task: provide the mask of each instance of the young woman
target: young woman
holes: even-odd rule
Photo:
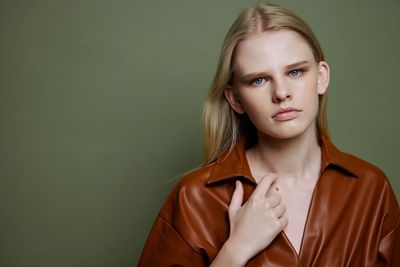
[[[243,11],[231,27],[225,39],[217,71],[209,93],[204,112],[205,134],[205,165],[185,176],[171,192],[153,226],[139,262],[139,266],[333,266],[400,266],[400,213],[397,201],[386,177],[378,168],[358,158],[340,151],[330,142],[327,131],[326,110],[326,93],[329,82],[329,68],[317,39],[304,21],[283,7],[263,3]]]

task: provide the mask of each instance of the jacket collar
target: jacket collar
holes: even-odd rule
[[[245,138],[241,137],[230,152],[225,153],[217,159],[208,179],[206,184],[210,184],[226,180],[233,179],[237,177],[242,177],[251,183],[256,184],[256,182],[251,173],[247,160],[245,152]],[[351,162],[351,156],[338,150],[330,141],[327,137],[321,135],[321,150],[322,156],[321,173],[323,173],[328,166],[335,166],[351,176],[358,177],[358,172],[356,167]]]

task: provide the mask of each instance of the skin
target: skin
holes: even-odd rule
[[[316,134],[316,118],[318,110],[318,96],[326,92],[329,82],[329,65],[325,62],[316,62],[311,49],[307,42],[296,32],[287,30],[265,32],[254,35],[240,43],[237,48],[233,68],[233,84],[226,87],[225,97],[234,111],[241,114],[246,112],[257,130],[259,139],[258,144],[245,152],[247,157],[252,174],[258,184],[255,190],[247,202],[243,204],[243,186],[238,181],[229,206],[230,236],[213,262],[211,266],[243,266],[253,257],[268,246],[280,232],[284,232],[298,254],[301,248],[301,241],[313,190],[318,179],[321,161],[321,153]],[[280,110],[291,107],[295,110],[278,114]]]

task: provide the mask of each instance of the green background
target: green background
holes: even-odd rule
[[[0,267],[95,266],[135,266],[153,221],[165,197],[179,175],[201,163],[202,155],[201,111],[225,32],[240,10],[256,1],[223,0],[191,1],[63,0],[0,0]],[[274,1],[285,4],[306,19],[319,37],[332,70],[332,80],[330,88],[329,117],[332,138],[339,148],[355,154],[381,167],[389,177],[395,192],[400,198],[400,167],[398,156],[400,150],[399,97],[400,1],[332,1],[324,0],[302,1]]]

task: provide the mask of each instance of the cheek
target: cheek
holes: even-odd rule
[[[301,96],[298,96],[302,98],[303,107],[304,109],[309,111],[310,115],[316,115],[317,111],[318,113],[319,105],[319,96],[316,90],[314,91],[309,91],[308,93]]]
[[[269,100],[268,102],[269,97],[267,93],[263,92],[264,93],[255,93],[244,95],[241,96],[241,102],[244,108],[248,114],[249,116],[254,117],[265,115],[269,110],[271,106]]]

